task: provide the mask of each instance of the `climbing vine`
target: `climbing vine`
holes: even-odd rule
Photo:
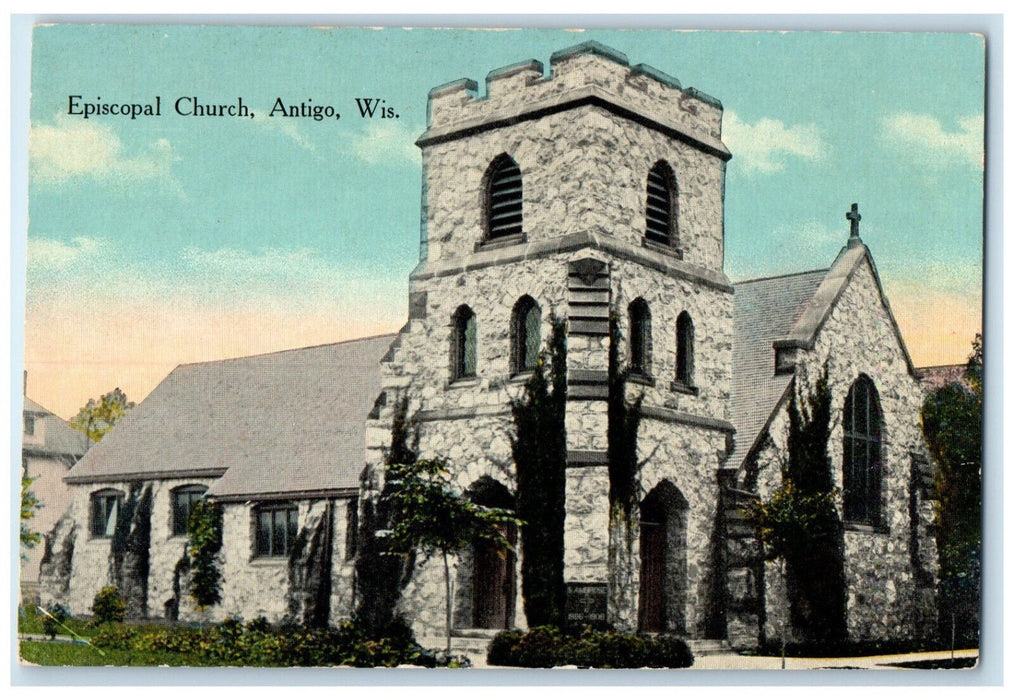
[[[522,522],[520,530],[524,556],[522,562],[522,591],[526,618],[530,626],[564,624],[566,591],[563,577],[566,470],[566,442],[565,423],[567,392],[567,368],[566,323],[554,315],[551,319],[552,331],[547,351],[542,353],[520,399],[511,402],[516,434],[512,438],[512,451],[517,471],[517,516]],[[548,378],[546,368],[547,354],[549,362]]]
[[[842,639],[845,635],[845,594],[843,544],[843,527],[836,508],[836,495],[828,449],[831,415],[831,396],[828,384],[827,364],[808,395],[802,397],[798,386],[794,381],[788,410],[789,424],[786,455],[781,468],[782,483],[769,500],[756,504],[749,514],[765,550],[765,558],[770,561],[784,561],[791,620],[794,628],[808,640],[823,641]]]
[[[222,546],[222,509],[220,504],[203,499],[193,504],[188,520],[190,584],[190,595],[199,610],[221,602],[220,587],[221,575],[218,569],[217,556]]]
[[[622,343],[617,314],[612,313],[609,324],[608,373],[609,390],[608,397],[608,442],[607,447],[610,489],[609,498],[611,518],[619,517],[620,512],[629,524],[632,510],[637,503],[636,481],[638,468],[637,449],[637,439],[641,418],[642,393],[630,406],[626,400],[627,373],[620,365],[620,350]]]
[[[378,498],[364,498],[362,503],[355,565],[356,587],[358,602],[355,614],[357,622],[362,625],[368,634],[380,638],[397,624],[394,613],[402,590],[410,578],[414,565],[414,551],[404,556],[390,553],[388,545],[380,534],[391,531],[397,520],[397,506],[391,498],[395,485],[388,477],[392,472],[392,465],[414,465],[418,458],[419,435],[416,423],[408,417],[409,398],[404,395],[394,407],[391,444],[385,456],[386,464],[384,486]],[[364,482],[371,480],[373,476],[367,469],[363,476]]]

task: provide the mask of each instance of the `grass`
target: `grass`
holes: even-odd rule
[[[222,665],[203,663],[199,656],[167,652],[126,651],[109,649],[103,650],[104,656],[95,648],[88,645],[53,642],[41,642],[21,641],[19,648],[20,656],[23,661],[44,666],[197,666]]]
[[[23,634],[45,634],[44,627],[45,614],[39,612],[35,605],[18,606],[18,633]],[[87,637],[91,635],[90,619],[75,619],[69,618],[62,623],[82,637]],[[57,635],[68,635],[67,629],[58,628]]]

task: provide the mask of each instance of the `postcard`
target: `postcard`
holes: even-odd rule
[[[40,23],[31,33],[19,634],[21,663],[49,666],[384,666],[480,668],[971,668],[977,663],[980,627],[985,38],[976,33],[385,28],[251,25]]]

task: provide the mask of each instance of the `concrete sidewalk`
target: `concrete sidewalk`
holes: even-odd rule
[[[841,658],[796,658],[786,657],[784,670],[841,669],[905,670],[891,664],[938,660],[950,660],[951,650],[942,651]],[[782,670],[782,657],[756,656],[741,656],[734,653],[697,657],[691,668],[697,670]],[[978,649],[955,650],[954,655],[956,659],[978,658]]]

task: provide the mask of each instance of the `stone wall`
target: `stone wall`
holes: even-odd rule
[[[848,633],[851,639],[902,639],[930,635],[936,622],[933,583],[917,571],[935,570],[935,544],[928,527],[932,517],[932,505],[923,493],[914,505],[920,522],[915,526],[921,566],[914,566],[910,504],[913,454],[925,455],[919,417],[924,394],[916,378],[910,373],[887,309],[882,303],[870,263],[862,261],[836,304],[810,350],[799,354],[796,377],[809,387],[827,361],[832,399],[829,450],[835,482],[842,489],[842,411],[850,388],[861,373],[871,378],[877,390],[883,415],[881,465],[882,527],[846,523],[844,538]],[[762,497],[768,499],[780,481],[780,461],[788,433],[787,408],[783,406],[769,429],[771,439],[756,457],[759,470],[757,487]],[[768,638],[780,638],[785,601],[777,567],[769,564],[765,573],[767,585],[767,634]],[[843,507],[839,492],[839,513]]]
[[[141,492],[150,485],[152,494],[147,589],[147,612],[150,617],[169,617],[175,612],[182,621],[215,621],[233,615],[248,621],[262,614],[273,622],[281,621],[288,613],[289,569],[287,557],[264,559],[252,557],[253,515],[249,504],[225,504],[223,518],[223,548],[219,555],[223,603],[201,611],[196,610],[187,590],[187,578],[177,576],[176,568],[186,549],[187,536],[172,534],[171,491],[179,486],[199,484],[209,486],[208,480],[180,479],[141,482]],[[54,565],[59,558],[59,551],[68,547],[67,537],[73,535],[70,575],[65,585],[55,570],[42,584],[42,604],[60,602],[76,616],[89,616],[94,595],[103,587],[114,583],[110,538],[91,537],[89,524],[91,493],[107,488],[121,490],[125,500],[129,496],[132,482],[71,485],[71,504],[63,528],[58,524],[52,546]],[[347,521],[345,517],[347,499],[338,499],[334,520],[330,612],[331,621],[349,617],[352,610],[353,566],[345,554]],[[326,501],[299,501],[300,527],[305,527],[309,520],[318,521]],[[72,534],[69,524],[77,524]]]

